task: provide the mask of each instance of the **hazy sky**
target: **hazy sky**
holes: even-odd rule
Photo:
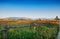
[[[60,1],[56,0],[42,0],[44,1],[40,0],[0,0],[0,15],[1,19],[3,17],[22,17],[35,18],[51,18],[57,16],[59,16],[60,18]]]

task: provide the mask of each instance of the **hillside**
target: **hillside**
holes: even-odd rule
[[[0,20],[1,25],[2,23],[5,24],[12,23],[13,24],[24,23],[30,23],[34,22],[43,23],[47,22],[50,23],[56,23],[54,24],[58,23],[59,20],[51,19],[42,19],[38,18],[40,19],[36,19],[34,20],[29,18],[23,17],[10,17],[1,19]]]

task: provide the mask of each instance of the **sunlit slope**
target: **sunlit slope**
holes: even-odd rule
[[[43,23],[47,23],[45,22],[49,23],[53,23],[56,24],[60,21],[58,20],[51,20],[47,19],[49,20],[43,19],[45,20],[39,19],[35,20],[29,19],[19,19],[15,20],[9,19],[0,19],[0,23],[2,24],[6,24],[10,23],[14,24],[23,23],[30,23],[34,22]]]

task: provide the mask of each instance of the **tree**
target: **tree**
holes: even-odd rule
[[[59,20],[58,16],[56,16],[55,20]]]

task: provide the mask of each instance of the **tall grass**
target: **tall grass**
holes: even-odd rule
[[[7,39],[55,39],[57,35],[58,31],[58,27],[59,28],[57,24],[52,24],[44,23],[46,24],[43,23],[41,24],[39,24],[35,26],[36,27],[34,31],[34,27],[31,28],[30,27],[20,28],[12,28],[7,31]],[[3,38],[3,37],[0,31],[0,38],[4,39]],[[3,27],[3,26],[2,25],[2,27]]]

